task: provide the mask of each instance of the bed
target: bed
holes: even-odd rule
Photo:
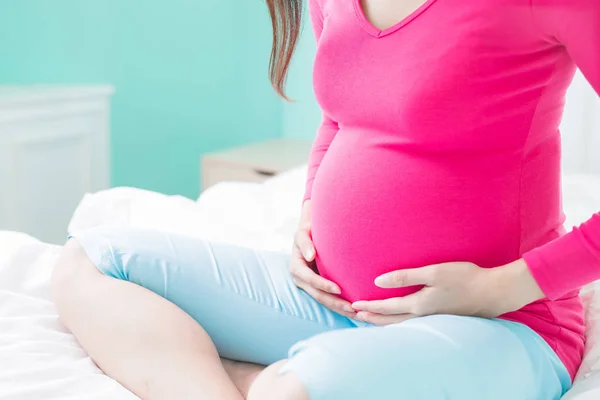
[[[0,400],[52,399],[129,400],[136,397],[100,371],[59,321],[50,294],[50,276],[53,265],[60,251],[60,247],[46,244],[22,233],[0,231]],[[196,201],[176,196],[168,196],[131,188],[117,188],[86,195],[82,200],[73,216],[69,227],[70,231],[101,225],[134,226],[159,229],[264,249],[288,251],[291,245],[291,239],[299,217],[298,212],[303,190],[304,168],[299,168],[276,177],[262,184],[234,183],[222,183],[209,189]],[[600,285],[592,284],[583,289],[588,325],[588,340],[584,362],[579,372],[573,389],[565,396],[564,400],[591,400],[600,398]],[[600,208],[600,179],[587,176],[569,176],[564,179],[565,196],[564,200],[568,218],[567,225],[572,226],[584,220]]]

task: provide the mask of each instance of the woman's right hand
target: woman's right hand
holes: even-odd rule
[[[300,225],[294,237],[294,245],[291,257],[290,272],[295,284],[306,292],[317,301],[329,309],[347,317],[352,318],[356,318],[356,313],[349,302],[337,297],[341,292],[340,286],[324,278],[317,273],[315,262],[316,252],[311,237],[310,208],[310,200],[306,200],[303,206],[301,221]]]

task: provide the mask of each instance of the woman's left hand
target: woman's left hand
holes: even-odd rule
[[[387,325],[401,322],[411,318],[436,314],[446,314],[492,318],[505,313],[516,310],[544,296],[539,287],[531,275],[527,266],[522,259],[502,267],[490,269],[482,268],[472,263],[462,262],[446,263],[419,268],[394,271],[378,277],[375,281],[376,285],[383,288],[394,288],[424,285],[421,290],[408,296],[377,301],[358,301],[352,304],[353,308],[358,311],[357,319],[377,325]]]

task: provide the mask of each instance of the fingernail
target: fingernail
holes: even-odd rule
[[[340,288],[333,286],[331,286],[329,290],[330,293],[335,294],[341,294],[341,292]]]
[[[345,305],[344,308],[345,311],[353,313],[356,311],[349,305]]]
[[[314,256],[314,251],[311,249],[307,249],[309,250],[306,250],[304,255],[307,260],[312,259]]]
[[[353,309],[360,309],[360,302],[356,302],[352,304]]]

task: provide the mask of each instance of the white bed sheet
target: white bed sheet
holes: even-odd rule
[[[103,374],[59,321],[55,308],[50,298],[50,276],[51,270],[61,247],[44,244],[26,235],[12,232],[0,232],[0,399],[5,400],[109,400],[132,400],[137,398],[113,380]]]
[[[0,400],[58,399],[129,400],[137,398],[111,379],[102,374],[74,339],[59,322],[50,295],[49,276],[61,247],[48,245],[22,234],[11,232],[0,232]],[[302,195],[303,168],[269,181],[264,185],[233,183],[221,184],[208,191],[196,202],[180,197],[172,197],[130,188],[119,188],[86,196],[81,203],[70,224],[70,231],[101,225],[136,226],[164,230],[265,249],[287,251],[291,245],[291,238],[298,221],[298,208]],[[565,400],[590,400],[600,398],[600,298],[595,286],[589,286],[585,294],[591,323],[589,334],[593,338],[587,349],[585,362],[574,389],[566,396]],[[587,177],[571,177],[565,182],[566,202],[570,225],[578,223],[600,207],[600,182]]]

